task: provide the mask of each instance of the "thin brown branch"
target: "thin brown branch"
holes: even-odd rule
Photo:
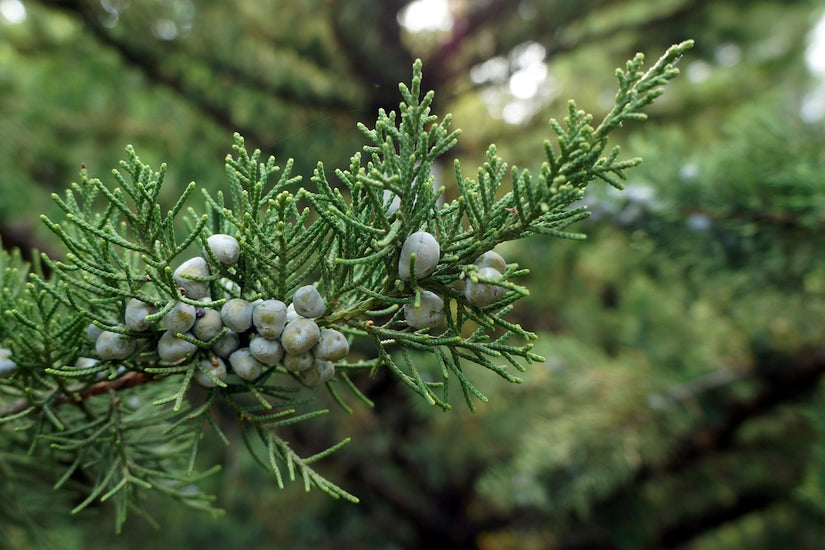
[[[92,397],[113,392],[116,392],[150,383],[157,379],[140,372],[132,371],[114,380],[98,382],[84,389],[73,396],[71,396],[65,393],[59,396],[52,404],[54,406],[62,405],[68,403],[79,404]],[[38,408],[27,399],[20,399],[0,409],[0,417],[19,413],[31,408]]]

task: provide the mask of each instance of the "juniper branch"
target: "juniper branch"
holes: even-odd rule
[[[455,145],[460,133],[430,112],[434,92],[422,91],[422,66],[416,61],[410,85],[401,84],[399,111],[379,111],[374,128],[358,125],[368,142],[344,170],[334,171],[342,185],[335,187],[319,162],[306,188],[291,174],[292,160],[280,167],[273,158],[246,149],[242,136],[235,134],[234,155],[226,158],[228,196],[205,194],[202,210],[189,205],[196,185],[190,183],[164,217],[157,201],[167,168],[151,169],[128,147],[127,159],[113,175],[114,187],[81,173],[81,182],[57,200],[66,220],[43,220],[68,250],[63,262],[45,259],[50,278],[35,269],[28,283],[7,268],[0,303],[7,315],[0,325],[3,346],[7,346],[17,369],[0,382],[0,394],[14,397],[0,412],[3,421],[30,434],[33,453],[51,444],[89,471],[94,482],[80,508],[95,500],[116,500],[119,526],[138,492],[155,478],[189,480],[198,451],[196,440],[207,426],[229,443],[210,411],[219,401],[234,411],[250,454],[282,484],[284,476],[349,500],[356,499],[309,466],[340,448],[348,439],[303,459],[276,433],[279,428],[327,413],[302,397],[307,388],[325,385],[346,411],[338,387],[371,405],[348,376],[387,368],[428,404],[449,410],[449,382],[456,379],[469,407],[487,399],[472,382],[474,367],[486,369],[515,384],[522,380],[511,373],[543,359],[531,351],[535,335],[507,318],[515,302],[529,294],[516,280],[527,272],[512,263],[484,273],[478,256],[506,241],[542,234],[576,238],[566,227],[587,215],[584,209],[570,207],[597,178],[616,186],[637,160],[620,160],[617,148],[604,155],[607,134],[626,121],[643,119],[642,111],[677,73],[672,64],[692,43],[674,46],[645,73],[639,56],[618,72],[616,106],[598,127],[572,101],[564,124],[550,123],[558,142],[545,145],[546,160],[537,176],[507,165],[491,145],[474,181],[454,164],[460,198],[443,205],[443,188],[433,188],[433,163]],[[150,419],[164,427],[156,437],[174,447],[173,458],[143,462],[129,455],[143,444],[134,434],[155,428]],[[119,394],[131,390],[148,394],[147,411],[123,409]],[[348,347],[356,338],[372,342],[375,354],[350,363],[346,358]],[[282,347],[276,359],[264,359],[250,351],[256,338]],[[321,355],[322,332],[334,333],[344,353]],[[203,405],[191,406],[189,387],[202,385],[209,396]],[[440,250],[404,251],[415,234]],[[470,285],[486,285],[493,297],[483,302],[467,294]],[[189,325],[174,330],[177,307],[190,309]],[[314,335],[308,346],[290,335],[301,325]],[[247,318],[231,321],[224,309],[235,302]],[[253,363],[233,359],[242,342]],[[279,311],[265,321],[257,300]],[[418,361],[419,351],[434,357],[434,369]],[[415,320],[416,310],[432,307],[427,321]],[[299,293],[316,296],[321,306],[305,304]],[[295,308],[293,323],[286,325],[286,303]],[[202,253],[182,263],[181,257],[195,247]],[[214,247],[212,238],[218,237],[232,252]],[[231,336],[228,352],[217,347]]]

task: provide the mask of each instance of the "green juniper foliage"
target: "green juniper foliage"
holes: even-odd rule
[[[458,384],[470,408],[487,399],[471,382],[474,368],[487,368],[511,383],[521,380],[513,373],[542,358],[531,351],[534,334],[507,319],[515,301],[529,294],[516,281],[526,270],[482,255],[504,242],[540,233],[578,239],[565,228],[588,215],[584,207],[571,207],[596,178],[620,188],[625,171],[640,160],[618,160],[618,147],[605,154],[608,133],[629,120],[644,120],[641,109],[655,100],[678,71],[672,66],[693,43],[686,42],[673,47],[645,73],[641,54],[617,72],[619,87],[615,106],[598,126],[571,101],[564,125],[551,120],[557,143],[545,143],[546,161],[537,175],[506,166],[492,145],[474,180],[455,164],[458,199],[440,205],[442,190],[432,188],[432,164],[455,144],[459,134],[429,112],[434,92],[421,93],[421,63],[414,63],[411,86],[399,85],[403,100],[397,112],[380,112],[374,128],[358,125],[368,142],[333,183],[319,162],[308,187],[297,187],[290,160],[284,166],[247,150],[239,134],[226,164],[228,193],[205,194],[202,210],[191,206],[196,185],[190,183],[170,211],[163,213],[158,200],[166,168],[150,169],[130,147],[111,186],[86,174],[63,195],[54,197],[66,220],[42,219],[65,245],[65,257],[25,266],[16,255],[3,254],[0,389],[3,449],[0,472],[15,472],[14,457],[27,453],[52,467],[55,486],[82,492],[72,511],[77,513],[96,501],[114,501],[118,528],[151,488],[197,508],[212,509],[212,499],[196,488],[197,481],[220,468],[198,469],[198,448],[203,436],[214,435],[228,442],[213,414],[231,409],[249,453],[283,486],[286,477],[351,501],[358,499],[314,470],[314,463],[348,443],[347,439],[310,457],[299,457],[279,434],[280,427],[328,413],[313,406],[310,388],[323,385],[346,412],[352,399],[372,405],[353,383],[354,375],[385,368],[429,403],[448,410],[449,386]],[[426,351],[440,368],[422,373],[412,358]],[[358,340],[371,343],[373,354],[348,353],[349,346]],[[266,345],[270,356],[253,351]],[[179,318],[190,319],[177,331]]]

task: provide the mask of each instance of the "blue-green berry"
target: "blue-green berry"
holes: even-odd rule
[[[335,369],[334,365],[331,361],[316,359],[312,367],[306,370],[299,372],[298,375],[305,384],[311,387],[315,387],[325,383],[331,379],[335,373]]]
[[[162,317],[162,325],[168,331],[173,334],[182,334],[190,331],[196,319],[196,309],[193,305],[182,302],[178,302]]]
[[[507,266],[505,261],[501,255],[494,251],[490,250],[479,256],[475,259],[474,264],[480,268],[489,267],[494,269],[502,275],[505,271]]]
[[[465,297],[470,304],[479,307],[483,307],[493,302],[504,295],[508,289],[503,287],[481,281],[474,282],[469,278],[465,283]],[[482,279],[493,280],[501,279],[502,275],[499,271],[491,267],[484,267],[478,270],[477,277]]]
[[[290,353],[287,353],[283,356],[282,363],[285,368],[291,372],[298,373],[308,369],[312,367],[315,361],[315,358],[310,350],[294,354]]]
[[[7,378],[11,376],[17,369],[17,365],[11,358],[11,350],[4,348],[0,348],[0,378]]]
[[[311,349],[318,342],[320,335],[320,330],[317,324],[311,319],[300,318],[286,325],[281,335],[281,342],[284,349],[287,353],[294,354],[302,353]]]
[[[177,337],[176,334],[166,331],[160,336],[157,346],[158,353],[161,360],[170,363],[176,362],[186,358],[197,350],[198,348],[195,344]],[[185,333],[186,336],[193,337],[192,333]]]
[[[289,323],[302,317],[295,311],[294,303],[290,303],[287,307],[286,316],[286,322]]]
[[[98,337],[95,344],[96,353],[102,360],[120,360],[125,359],[134,353],[136,349],[136,341],[121,334],[109,331],[103,331]]]
[[[410,263],[413,253],[415,256],[415,275],[416,279],[422,279],[432,274],[437,266],[440,259],[440,250],[439,243],[432,234],[424,231],[420,231],[410,234],[403,244],[401,250],[398,263],[398,275],[403,280],[407,280],[411,279]]]
[[[249,351],[257,360],[266,365],[274,365],[278,363],[284,355],[284,351],[279,339],[269,339],[259,336],[255,336],[251,338],[249,345]]]
[[[437,295],[430,291],[422,291],[420,298],[419,306],[415,307],[414,299],[405,305],[404,309],[405,315],[405,319],[408,325],[415,329],[430,328],[435,328],[441,326],[445,322],[444,305],[443,300]]]
[[[263,366],[250,352],[249,348],[245,347],[237,350],[230,354],[229,359],[230,364],[234,372],[240,377],[246,380],[254,380],[262,373]]]
[[[92,323],[88,323],[86,330],[86,336],[88,340],[92,342],[96,342],[98,336],[105,330]]]
[[[212,351],[217,355],[221,357],[226,358],[233,352],[240,347],[240,339],[238,334],[231,330],[227,330],[212,346]]]
[[[214,234],[207,238],[207,243],[213,255],[221,264],[230,265],[237,263],[240,253],[240,246],[237,240],[232,236],[225,234]]]
[[[258,333],[263,337],[273,339],[279,337],[284,329],[286,322],[286,306],[282,301],[273,299],[269,300],[264,300],[254,305],[252,312],[252,317],[253,323]]]
[[[133,331],[140,332],[146,331],[151,328],[151,324],[145,318],[149,315],[156,313],[157,309],[152,305],[132,297],[127,303],[125,308],[124,319],[126,326]]]
[[[223,324],[220,313],[217,310],[209,308],[203,308],[203,314],[197,318],[191,330],[192,334],[199,340],[206,342],[211,340],[217,336],[223,329]]]
[[[292,304],[296,313],[302,317],[312,319],[320,316],[325,312],[326,306],[324,301],[317,289],[312,285],[307,285],[298,289],[293,296]]]
[[[233,298],[225,302],[221,309],[220,314],[224,324],[230,329],[238,333],[243,333],[250,329],[252,325],[252,318],[253,306],[246,300],[238,298]]]
[[[206,260],[199,256],[191,258],[183,263],[174,271],[173,276],[176,284],[181,288],[184,295],[188,298],[194,300],[200,300],[209,296],[209,281],[199,280],[195,280],[188,277],[203,278],[207,277],[211,274]]]
[[[342,359],[348,354],[349,346],[347,339],[342,333],[336,330],[324,328],[320,330],[319,339],[317,343],[312,349],[314,355],[317,359],[335,361]]]
[[[210,388],[218,386],[218,383],[205,373],[209,372],[215,379],[222,381],[226,378],[227,372],[226,366],[223,360],[219,356],[206,359],[202,359],[198,362],[197,369],[194,374],[194,378],[196,382],[205,387]]]

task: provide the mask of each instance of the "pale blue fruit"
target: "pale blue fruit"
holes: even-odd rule
[[[225,326],[238,333],[243,333],[250,329],[252,325],[252,318],[253,306],[246,300],[234,298],[225,302],[220,311],[221,318]]]
[[[17,365],[11,358],[11,350],[4,348],[0,348],[0,378],[7,378],[11,376],[17,369]]]
[[[274,365],[278,363],[284,355],[284,351],[280,341],[277,339],[269,339],[259,336],[255,336],[250,340],[249,347],[250,352],[257,360],[266,365]]]
[[[290,303],[287,307],[286,318],[286,322],[289,323],[302,317],[295,311],[294,304]]]
[[[207,342],[216,337],[223,329],[223,324],[220,313],[217,310],[209,308],[203,308],[203,315],[197,318],[191,330],[192,334],[199,340]]]
[[[157,309],[152,305],[132,297],[126,304],[124,316],[124,320],[127,327],[134,331],[140,332],[150,330],[151,324],[145,320],[146,316],[156,313]]]
[[[240,377],[246,380],[254,380],[262,373],[263,365],[251,355],[249,348],[245,347],[237,350],[230,354],[229,359],[230,364],[234,372]]]
[[[237,263],[240,253],[240,246],[237,240],[232,236],[225,234],[214,234],[207,238],[207,243],[212,253],[221,264],[230,265]]]
[[[281,342],[284,349],[287,353],[294,354],[302,353],[311,349],[318,342],[320,335],[320,331],[318,325],[310,319],[300,318],[286,325],[281,335]]]
[[[326,306],[324,301],[317,289],[312,285],[307,285],[298,289],[293,296],[292,304],[296,313],[302,317],[312,319],[320,316],[325,312]]]
[[[312,367],[308,369],[298,373],[298,375],[305,384],[311,387],[315,387],[325,383],[331,379],[335,373],[335,368],[332,362],[333,361],[321,360],[316,359]]]
[[[274,339],[280,336],[286,323],[286,306],[281,300],[264,300],[254,305],[252,313],[253,324],[260,335],[266,338]]]
[[[227,330],[212,346],[212,351],[220,357],[227,358],[229,355],[240,347],[240,339],[238,334],[231,330]]]
[[[223,381],[227,375],[226,365],[222,359],[218,357],[213,357],[208,359],[201,359],[198,363],[198,367],[194,374],[194,378],[196,382],[205,387],[210,388],[218,386],[216,382],[205,373],[207,372],[217,379]]]
[[[186,358],[198,349],[196,345],[188,341],[179,338],[173,333],[166,331],[161,336],[158,342],[157,348],[159,356],[162,361],[173,363]],[[186,336],[193,337],[192,333],[185,333]]]
[[[136,341],[118,333],[109,331],[102,331],[96,340],[95,346],[97,355],[104,360],[121,360],[127,358],[135,352],[136,348]]]
[[[322,360],[336,361],[344,358],[348,354],[349,346],[347,339],[342,333],[336,330],[324,328],[320,330],[319,340],[312,350],[315,357]]]
[[[308,369],[314,365],[315,359],[311,351],[304,351],[304,352],[292,354],[293,353],[286,353],[283,357],[282,363],[285,368],[291,372],[298,373]]]
[[[470,304],[479,307],[483,307],[493,302],[504,295],[508,289],[503,287],[483,282],[474,282],[468,278],[465,283],[465,297]],[[491,267],[484,267],[478,270],[477,277],[492,280],[497,280],[501,278],[503,274]]]
[[[173,334],[182,334],[190,331],[196,319],[196,309],[193,305],[182,302],[177,302],[174,307],[165,314],[162,319],[162,324],[167,331]]]
[[[173,276],[175,283],[181,288],[184,295],[188,298],[194,300],[200,300],[209,296],[209,281],[195,280],[188,278],[189,276],[198,277],[209,277],[210,271],[207,262],[203,257],[198,256],[191,258],[183,263],[174,271]]]
[[[480,268],[490,267],[502,274],[506,271],[506,263],[502,256],[494,251],[490,250],[477,257],[474,264]]]
[[[103,329],[96,325],[90,322],[86,329],[86,336],[88,340],[92,342],[96,342],[97,338],[103,331]]]
[[[407,280],[411,279],[410,262],[412,255],[415,254],[415,275],[416,279],[422,279],[433,273],[440,259],[440,249],[439,244],[433,235],[424,231],[419,231],[408,236],[402,246],[398,263],[398,275],[403,280]]]
[[[414,300],[406,304],[404,308],[406,322],[411,327],[416,329],[427,328],[435,328],[443,325],[445,321],[444,306],[443,300],[436,294],[430,291],[424,291],[421,293],[419,306],[415,308]]]

